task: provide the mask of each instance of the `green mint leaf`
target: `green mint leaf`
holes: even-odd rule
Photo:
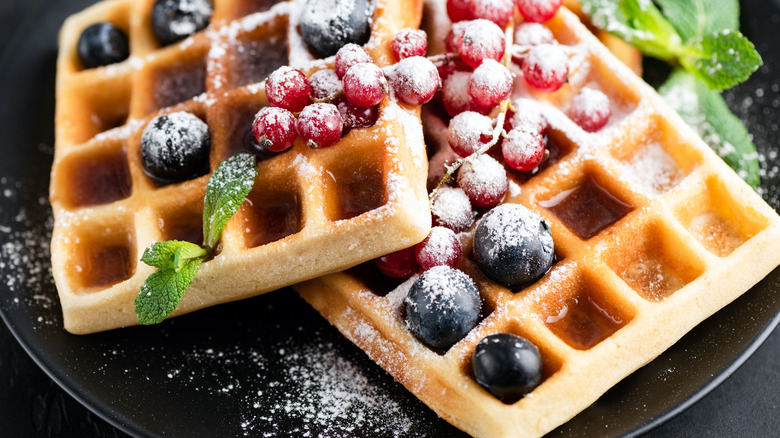
[[[231,157],[223,161],[217,168],[208,181],[204,203],[203,222],[204,244],[208,250],[214,249],[227,222],[237,211],[254,185],[254,181],[257,175],[257,167],[255,157],[250,154],[243,153]]]
[[[684,42],[693,38],[706,36],[725,29],[734,30],[739,30],[739,0],[655,0],[666,18],[675,28]]]
[[[761,66],[762,60],[752,43],[739,32],[728,30],[723,30],[707,36],[691,40],[686,46],[685,54],[680,60],[682,65],[701,79],[712,89],[717,90],[727,89],[744,81]]]
[[[711,89],[701,80],[692,74],[678,68],[659,89],[661,95],[704,140],[731,168],[751,186],[756,187],[760,184],[758,154],[748,132],[743,124],[728,108],[720,93]]]
[[[182,264],[189,260],[206,256],[206,251],[202,248],[192,243],[184,241],[165,241],[161,242],[156,242],[147,248],[142,256],[141,261],[151,266],[159,268],[171,268],[178,271]]]
[[[199,269],[203,259],[197,258],[183,263],[180,269],[176,270],[172,268],[161,268],[152,273],[146,280],[140,289],[139,294],[134,301],[138,322],[143,325],[148,325],[160,323],[174,311],[180,302],[185,291],[193,280]]]

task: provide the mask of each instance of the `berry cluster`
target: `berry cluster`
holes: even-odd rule
[[[391,89],[400,102],[410,105],[420,105],[431,100],[440,86],[439,72],[431,61],[423,56],[428,48],[424,31],[405,29],[397,34],[391,45],[398,62],[385,71],[379,68],[365,49],[357,44],[349,43],[339,49],[334,58],[334,68],[317,71],[308,78],[301,71],[287,66],[279,68],[268,77],[265,85],[266,95],[271,106],[261,109],[256,116],[252,128],[258,144],[268,150],[279,152],[290,148],[299,136],[310,147],[314,148],[331,146],[353,129],[374,126],[378,117],[378,107]]]

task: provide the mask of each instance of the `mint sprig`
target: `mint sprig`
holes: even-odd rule
[[[738,31],[739,19],[739,1],[734,0],[582,0],[582,9],[591,17],[593,24],[627,41],[645,54],[671,63],[676,71],[659,90],[681,115],[724,160],[754,188],[760,183],[756,149],[744,127],[728,109],[719,92],[745,81],[761,66],[763,61],[752,43]],[[694,105],[671,98],[683,91],[693,99]]]
[[[134,301],[136,314],[141,325],[157,324],[169,316],[177,307],[187,289],[194,279],[202,263],[211,257],[227,222],[238,210],[253,186],[257,173],[256,159],[250,154],[239,154],[222,161],[208,181],[204,201],[203,225],[204,247],[185,241],[171,241],[155,242],[144,251],[141,261],[158,269],[147,278]]]

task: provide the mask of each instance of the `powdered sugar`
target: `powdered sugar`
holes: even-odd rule
[[[468,197],[462,189],[447,187],[442,187],[432,201],[431,210],[434,216],[434,223],[445,226],[456,232],[466,231],[474,221],[474,214]]]
[[[621,166],[625,171],[626,177],[633,181],[648,193],[655,196],[663,193],[679,183],[683,179],[685,175],[674,160],[664,149],[659,143],[650,143],[639,150],[627,161],[621,161]]]

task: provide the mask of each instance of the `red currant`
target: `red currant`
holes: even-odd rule
[[[334,68],[339,78],[343,78],[344,76],[351,67],[357,64],[364,63],[373,63],[373,60],[366,50],[362,47],[354,43],[350,43],[343,46],[337,53],[334,62]]]
[[[398,32],[391,43],[391,50],[396,60],[401,60],[405,58],[416,56],[425,56],[427,49],[427,34],[422,30],[406,28]]]
[[[550,29],[538,23],[524,22],[516,26],[514,34],[514,44],[522,46],[534,46],[544,44],[551,44],[555,42],[555,39]]]
[[[531,99],[522,98],[513,101],[513,107],[515,111],[507,120],[506,130],[508,131],[515,128],[537,133],[543,136],[546,132],[548,124],[546,119],[539,108],[539,104]]]
[[[504,34],[500,27],[493,22],[483,19],[479,19],[467,22],[463,29],[463,34],[459,41],[458,48],[458,52],[462,60],[470,67],[475,68],[479,66],[484,59],[492,59],[499,61],[503,55],[505,50],[505,43]]]
[[[470,11],[473,18],[480,18],[489,20],[503,28],[512,18],[514,11],[514,5],[513,0],[466,0],[467,7]]]
[[[497,205],[503,198],[508,188],[508,181],[505,168],[495,159],[487,155],[480,155],[471,161],[466,163],[460,168],[457,179],[458,185],[465,192],[473,206],[477,208],[487,208]]]
[[[341,81],[333,69],[323,69],[314,73],[309,77],[309,81],[311,88],[311,95],[313,99],[333,99],[338,93],[343,92],[343,89]]]
[[[298,112],[311,102],[310,98],[311,88],[306,76],[299,70],[286,66],[282,66],[271,74],[266,81],[266,94],[271,105],[287,109],[293,112]]]
[[[388,85],[384,74],[379,67],[374,64],[368,63],[360,63],[351,67],[343,77],[344,96],[352,103],[358,106],[365,107],[372,107],[378,105],[387,93]]]
[[[343,129],[343,123],[341,115],[337,107],[333,104],[321,103],[315,103],[305,107],[298,117],[297,128],[299,135],[308,146],[313,148],[333,146],[341,137]]]
[[[453,23],[462,22],[460,21],[470,20],[474,18],[468,4],[468,0],[447,0],[446,5],[447,13],[450,19]]]
[[[276,107],[263,107],[257,114],[252,125],[252,129],[256,140],[259,145],[268,150],[276,152],[283,151],[290,148],[298,136],[296,128],[296,120],[293,114],[288,110]]]
[[[457,22],[454,22],[448,34],[445,42],[446,44],[446,48],[448,52],[457,52],[463,37],[464,31],[469,22],[467,21],[461,21]]]
[[[379,270],[389,277],[397,278],[401,279],[410,277],[420,269],[416,258],[415,247],[410,247],[375,259],[375,264]]]
[[[390,83],[396,96],[401,102],[411,105],[420,105],[426,103],[431,100],[440,86],[441,82],[437,68],[431,61],[426,58],[419,56],[416,56],[403,59],[397,63],[390,77]]]
[[[545,45],[534,46],[530,49],[523,62],[522,68],[524,76],[529,85],[538,90],[544,92],[552,92],[558,90],[566,81],[568,74],[568,58],[563,49],[556,45],[545,44]]]
[[[468,82],[469,93],[476,103],[482,106],[492,108],[508,97],[512,90],[513,86],[513,79],[509,70],[503,64],[491,59],[485,59],[480,66],[475,69]]]
[[[537,133],[520,129],[512,129],[507,135],[502,144],[502,152],[505,162],[511,167],[519,171],[530,171],[536,168],[540,164],[544,157],[545,144],[544,137]]]
[[[446,111],[451,116],[455,116],[465,111],[473,111],[485,114],[489,113],[492,108],[488,107],[483,107],[475,102],[468,92],[468,83],[472,72],[454,71],[443,81],[442,90],[442,101]]]
[[[572,100],[569,115],[574,122],[588,132],[596,132],[603,128],[608,122],[611,115],[611,111],[609,99],[604,93],[599,90],[588,88],[583,88]]]
[[[338,109],[341,114],[343,122],[343,131],[342,135],[346,135],[351,129],[370,127],[374,125],[378,118],[378,107],[376,106],[368,108],[359,107],[351,103],[345,99],[340,99],[337,104]]]
[[[423,270],[427,270],[435,266],[448,266],[452,268],[456,266],[462,255],[462,249],[460,241],[455,233],[451,230],[444,227],[437,226],[432,228],[429,235],[421,242],[415,246],[416,259],[419,265]]]
[[[552,18],[561,6],[562,0],[514,0],[519,10],[525,21],[539,23],[545,22]]]
[[[431,203],[431,208],[434,226],[443,226],[457,232],[462,232],[467,230],[473,224],[474,218],[474,213],[468,197],[461,188],[441,187]]]
[[[492,120],[487,116],[471,111],[467,111],[457,115],[450,120],[447,132],[448,143],[455,153],[463,157],[467,157],[473,153],[482,145],[490,141],[492,135],[493,125]]]

